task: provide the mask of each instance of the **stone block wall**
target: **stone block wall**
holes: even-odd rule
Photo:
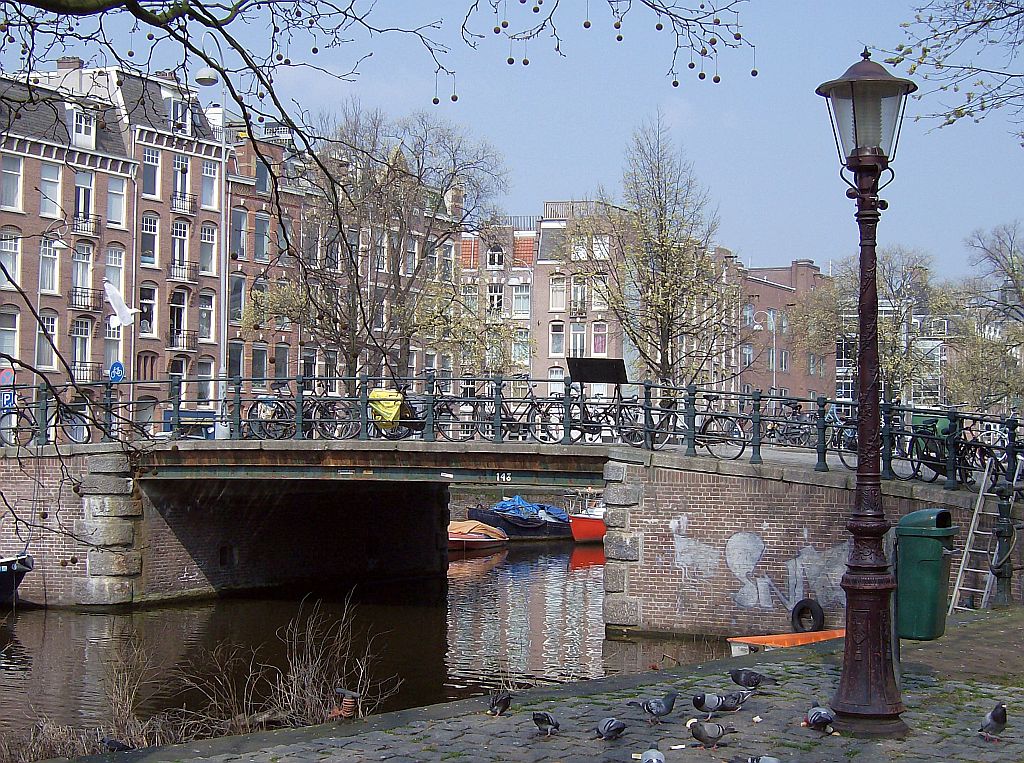
[[[609,629],[657,633],[708,634],[730,636],[790,631],[790,608],[802,598],[815,598],[826,612],[826,628],[844,627],[845,594],[840,585],[848,552],[846,521],[854,496],[852,472],[817,473],[810,469],[762,466],[659,454],[613,450],[605,472],[608,533],[605,542],[605,618]],[[975,496],[968,493],[952,493],[930,485],[884,482],[885,510],[892,523],[909,511],[938,504],[950,509],[960,529],[956,542],[963,547]]]

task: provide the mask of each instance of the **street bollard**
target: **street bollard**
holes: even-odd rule
[[[827,409],[827,404],[825,396],[817,396],[817,411],[816,420],[817,440],[816,444],[817,456],[817,462],[815,465],[814,470],[818,472],[828,472],[829,468],[827,462],[827,427],[826,423]]]
[[[752,395],[751,432],[751,456],[749,464],[762,464],[763,460],[761,454],[761,398],[762,394],[760,390],[755,390]]]

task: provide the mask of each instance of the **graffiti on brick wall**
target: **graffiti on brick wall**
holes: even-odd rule
[[[838,544],[822,552],[809,544],[800,549],[798,553],[785,561],[785,580],[780,582],[759,568],[767,548],[764,539],[756,533],[743,531],[733,534],[726,543],[725,558],[731,574],[740,582],[740,587],[732,596],[738,606],[745,608],[772,609],[778,605],[790,610],[798,601],[811,595],[824,607],[845,606],[845,593],[840,586],[840,581],[845,570],[848,551],[847,543]]]
[[[785,578],[779,580],[763,568],[763,562],[767,546],[763,537],[755,532],[745,531],[733,533],[725,543],[724,553],[713,546],[688,535],[689,517],[684,513],[669,522],[674,548],[674,565],[682,574],[678,605],[684,608],[687,595],[708,586],[718,570],[723,556],[729,572],[741,585],[731,596],[737,606],[747,609],[772,609],[780,606],[789,610],[803,598],[814,597],[824,608],[845,606],[845,593],[839,585],[846,568],[848,544],[844,542],[821,551],[809,543],[784,562]]]

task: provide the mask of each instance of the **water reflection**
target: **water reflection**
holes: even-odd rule
[[[507,676],[520,683],[556,682],[674,665],[674,661],[700,661],[723,654],[720,642],[605,641],[602,616],[603,558],[599,546],[586,549],[565,544],[515,544],[494,554],[451,559],[446,590],[442,581],[422,581],[357,590],[357,630],[361,639],[375,632],[380,677],[401,675],[403,686],[383,709],[394,710],[483,694]],[[57,722],[83,726],[101,724],[107,715],[103,686],[114,650],[135,632],[152,656],[158,681],[143,706],[148,712],[189,702],[174,672],[188,663],[200,663],[219,643],[230,642],[258,652],[263,661],[279,666],[284,664],[284,646],[278,635],[303,606],[302,591],[231,599],[121,613],[24,610],[9,615],[0,627],[0,726],[24,727],[34,714],[45,714]],[[346,592],[335,590],[314,593],[327,614],[340,612]]]

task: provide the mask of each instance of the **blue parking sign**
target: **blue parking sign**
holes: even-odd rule
[[[117,383],[125,379],[125,369],[123,365],[120,361],[116,361],[110,365],[108,373],[109,379],[112,383]]]
[[[15,408],[15,394],[14,390],[0,390],[0,413],[6,413]]]

